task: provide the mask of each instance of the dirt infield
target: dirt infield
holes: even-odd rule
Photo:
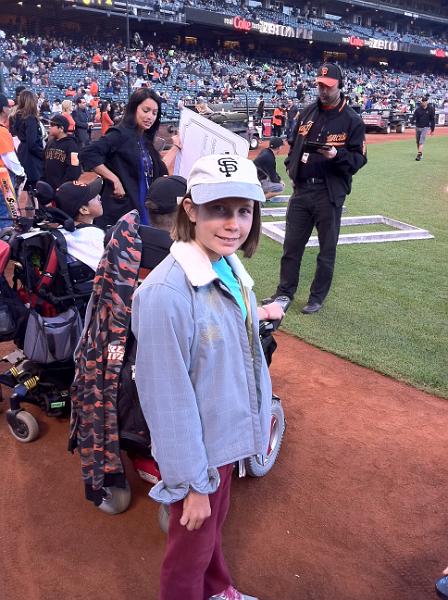
[[[232,509],[223,540],[237,586],[266,600],[424,600],[432,598],[433,581],[448,559],[446,541],[447,514],[445,489],[448,484],[446,402],[321,351],[285,334],[278,334],[279,347],[272,366],[274,389],[282,399],[289,424],[278,464],[265,479],[234,480]],[[42,436],[32,444],[22,445],[9,436],[4,415],[0,415],[1,539],[0,597],[4,600],[129,600],[156,600],[164,537],[158,526],[156,505],[146,498],[147,485],[130,472],[134,501],[126,514],[108,517],[83,500],[78,457],[66,453],[68,422],[46,418],[40,411],[31,409],[41,422]]]
[[[283,333],[277,334],[278,347],[271,369],[275,392],[281,397],[289,425],[277,465],[265,479],[234,480],[232,509],[223,535],[226,552],[237,587],[264,600],[430,600],[434,597],[433,582],[448,563],[446,490],[448,483],[446,402],[322,351]],[[157,506],[145,496],[150,487],[127,469],[134,497],[130,509],[121,515],[107,516],[83,499],[79,458],[67,453],[68,420],[47,418],[40,410],[30,408],[41,424],[41,438],[30,444],[19,444],[9,433],[4,413],[0,415],[0,600],[157,600],[159,570],[165,539],[158,526]],[[0,357],[12,349],[11,344],[0,344]],[[392,141],[392,136],[374,136],[381,141]]]

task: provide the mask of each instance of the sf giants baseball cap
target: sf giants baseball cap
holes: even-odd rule
[[[265,196],[257,176],[257,169],[251,160],[237,155],[225,154],[218,154],[201,157],[193,166],[187,181],[187,194],[190,194],[194,204],[202,204],[224,198],[242,198],[261,202],[265,202]]]
[[[338,83],[342,81],[342,75],[340,69],[335,65],[330,63],[326,63],[319,68],[316,79],[316,83],[321,83],[328,86],[333,86]]]

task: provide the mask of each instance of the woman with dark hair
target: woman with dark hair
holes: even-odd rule
[[[101,103],[100,110],[101,135],[105,135],[109,129],[114,124],[113,120],[110,115],[111,107],[111,103],[108,101],[104,101]]]
[[[26,189],[32,189],[43,174],[44,158],[44,144],[42,128],[38,116],[37,98],[33,92],[25,90],[20,93],[18,100],[18,105],[14,120],[14,129],[12,133],[18,137],[20,141],[17,153],[19,159],[25,171],[27,178]]]
[[[84,170],[94,171],[106,179],[102,197],[104,214],[95,223],[102,227],[115,224],[120,217],[133,209],[138,209],[142,224],[148,224],[148,214],[145,208],[145,202],[148,190],[152,182],[159,177],[168,174],[168,169],[171,165],[180,146],[178,137],[173,135],[173,146],[162,159],[154,146],[154,138],[160,123],[160,98],[153,90],[142,88],[132,94],[126,107],[120,124],[109,129],[105,135],[81,151],[80,157]]]

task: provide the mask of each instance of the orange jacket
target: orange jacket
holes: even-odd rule
[[[283,124],[284,116],[284,112],[282,108],[276,107],[274,111],[272,119],[272,123],[273,125],[282,126]]]
[[[109,128],[114,124],[112,120],[107,112],[103,112],[101,115],[101,131],[102,135],[105,135]]]

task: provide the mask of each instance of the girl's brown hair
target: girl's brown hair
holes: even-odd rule
[[[19,94],[18,101],[17,113],[23,120],[30,116],[38,118],[38,114],[37,99],[34,93],[28,90],[24,90]]]
[[[188,242],[195,239],[195,223],[191,222],[183,206],[183,201],[186,197],[191,199],[191,196],[186,195],[177,209],[176,219],[171,234],[172,240],[179,241]],[[254,200],[253,215],[253,222],[248,236],[246,240],[240,248],[243,252],[244,257],[249,258],[255,253],[259,242],[261,231],[261,213],[260,202]]]

